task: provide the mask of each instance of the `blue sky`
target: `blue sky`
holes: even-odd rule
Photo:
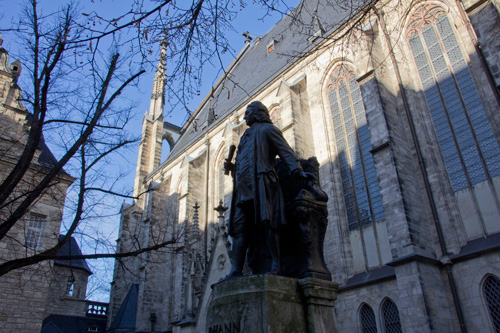
[[[248,30],[251,36],[262,36],[281,19],[281,14],[276,13],[272,16],[263,17],[265,13],[259,5],[255,4],[253,0],[247,0],[245,6],[233,20],[234,32],[228,31],[228,38],[236,54],[243,48],[245,39],[241,34]],[[127,98],[137,105],[133,112],[134,117],[125,130],[136,137],[140,137],[142,128],[142,119],[149,104],[154,76],[154,68],[142,75],[139,82],[138,89],[129,90]],[[109,296],[105,290],[112,278],[113,260],[94,261],[89,262],[94,273],[89,282],[89,290],[96,289],[90,296],[91,300],[108,301]],[[138,148],[137,144],[122,152],[122,156],[109,167],[119,167],[125,175],[121,178],[119,186],[131,192],[133,187]],[[78,2],[82,12],[88,12],[92,10],[109,15],[116,15],[117,10],[126,11],[129,0],[83,0]],[[97,232],[109,237],[113,242],[117,237],[119,221],[119,211],[122,199],[109,199],[112,208],[109,216],[102,220],[102,224],[100,229],[96,227]],[[16,22],[24,1],[0,0],[0,25],[3,29],[11,22]],[[193,99],[189,105],[189,110],[195,110],[197,105],[211,89],[212,84],[216,81],[219,68],[209,65],[203,69],[203,78],[199,96]],[[3,46],[11,55],[10,62],[15,61],[15,53],[22,51],[22,45],[18,44],[14,33],[2,32]],[[57,0],[40,0],[38,6],[45,14],[51,13],[67,1]],[[165,120],[174,124],[182,126],[187,117],[186,112],[177,112],[166,115]],[[228,66],[234,57],[229,53],[223,58],[224,66]],[[286,5],[292,7],[298,4],[299,0],[286,1]],[[92,248],[87,249],[85,244],[81,244],[82,250],[86,252],[93,252]],[[164,151],[168,149],[168,145],[164,143]],[[105,288],[99,288],[100,283]],[[87,226],[91,229],[96,226]],[[53,151],[57,157],[57,151]]]

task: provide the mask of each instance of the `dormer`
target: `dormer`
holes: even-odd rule
[[[266,47],[267,53],[268,55],[275,51],[275,49],[277,45],[278,41],[276,39],[272,38],[271,38],[269,42],[267,43]]]

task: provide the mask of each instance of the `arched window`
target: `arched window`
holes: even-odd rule
[[[414,12],[407,36],[418,71],[423,88],[426,101],[429,108],[439,144],[453,190],[458,191],[496,176],[500,175],[500,150],[495,138],[467,64],[459,45],[453,28],[443,9],[436,6],[423,6]]]
[[[489,276],[485,281],[483,287],[483,291],[491,318],[494,326],[495,332],[500,333],[500,279],[495,276]]]
[[[225,148],[223,149],[222,149],[217,160],[216,168],[217,176],[217,202],[214,204],[217,206],[221,200],[224,205],[224,176],[225,178],[224,169],[224,163],[225,159],[227,156],[227,149]]]
[[[175,208],[175,224],[180,224],[184,222],[185,217],[186,199],[184,195],[183,188],[185,186],[184,181],[182,178],[180,178],[177,185],[177,190],[175,194],[176,205]]]
[[[383,302],[382,309],[383,325],[385,333],[402,333],[402,328],[399,315],[399,312],[395,303],[391,299],[387,299]]]
[[[376,323],[375,314],[372,308],[368,305],[364,303],[361,307],[360,312],[360,316],[361,328],[363,333],[377,333],[377,328]]]
[[[347,65],[340,65],[334,69],[329,86],[328,94],[332,114],[334,130],[342,181],[343,193],[347,214],[349,230],[355,230],[361,227],[369,225],[384,218],[384,213],[382,205],[378,181],[371,152],[372,146],[363,102],[358,83],[352,70]]]
[[[279,105],[275,105],[277,106],[272,107],[269,112],[269,115],[272,122],[275,126],[281,129],[281,114]]]
[[[221,200],[224,205],[224,169],[222,165],[218,167],[218,198],[220,202]]]

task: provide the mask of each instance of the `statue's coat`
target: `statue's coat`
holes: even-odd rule
[[[247,163],[249,168],[250,173],[252,197],[255,209],[255,223],[260,224],[270,220],[271,228],[279,228],[285,224],[285,218],[283,197],[275,169],[275,160],[278,155],[292,173],[297,169],[302,170],[298,161],[298,158],[284,138],[280,130],[272,124],[263,122],[256,122],[249,128],[245,132],[238,147],[238,153],[235,164],[235,170]],[[231,205],[231,211],[229,225],[229,234],[232,235],[232,229],[231,227],[234,216],[234,206],[239,203],[238,185],[241,185],[236,183],[236,177],[234,177],[234,184]],[[242,148],[242,144],[249,144],[250,148],[245,156],[241,155]]]

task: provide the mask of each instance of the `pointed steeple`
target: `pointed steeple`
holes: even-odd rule
[[[158,118],[161,115],[163,115],[163,111],[165,95],[165,77],[166,55],[166,49],[168,45],[165,36],[161,43],[161,49],[160,58],[158,63],[158,67],[156,72],[153,86],[151,99],[149,113],[149,117],[154,120]]]
[[[161,53],[154,81],[149,111],[146,111],[143,121],[142,139],[139,145],[139,150],[134,191],[134,195],[137,196],[145,190],[143,182],[144,178],[160,165],[163,139],[164,125],[163,111],[165,95],[165,79],[166,49],[167,45],[166,38],[163,38],[161,45]],[[141,198],[139,206],[145,203],[144,198]]]

